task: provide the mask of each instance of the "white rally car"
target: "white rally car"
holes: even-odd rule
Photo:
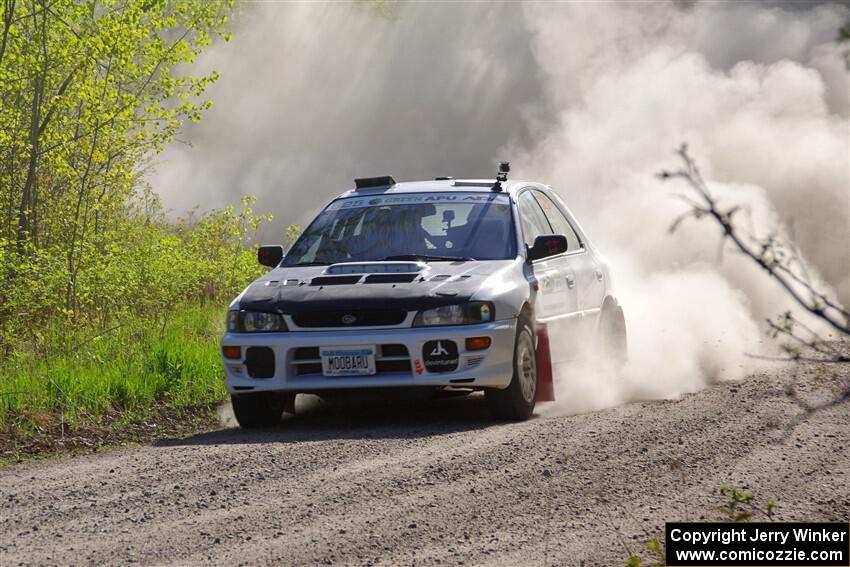
[[[540,359],[538,334],[551,334],[551,358],[556,362],[588,344],[604,344],[611,358],[626,358],[626,336],[622,310],[614,296],[608,267],[559,197],[547,186],[535,182],[507,181],[507,164],[503,163],[497,180],[438,180],[396,183],[390,176],[356,180],[356,189],[345,192],[325,207],[285,254],[282,246],[261,246],[258,261],[273,269],[247,287],[230,305],[226,333],[221,340],[223,365],[235,415],[242,428],[275,425],[285,410],[293,412],[296,393],[338,394],[355,389],[421,388],[483,390],[493,414],[500,419],[528,419],[538,399],[538,370],[551,372],[548,353]]]

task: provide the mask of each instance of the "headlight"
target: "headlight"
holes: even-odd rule
[[[240,311],[228,311],[227,328],[229,332],[275,332],[288,331],[285,322],[281,316],[277,314],[264,312]]]
[[[487,322],[495,320],[495,313],[493,305],[488,302],[471,302],[467,303],[443,306],[432,309],[420,311],[414,320],[413,327],[426,326],[456,325],[475,324]]]

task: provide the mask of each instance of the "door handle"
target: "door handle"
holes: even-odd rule
[[[575,287],[575,279],[571,276],[566,276],[567,287],[571,289]]]
[[[603,280],[603,272],[600,270],[596,270],[595,273],[597,281],[602,282]]]

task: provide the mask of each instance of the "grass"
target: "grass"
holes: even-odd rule
[[[0,446],[13,444],[16,449],[36,436],[63,437],[86,431],[131,429],[152,418],[174,421],[197,419],[225,397],[218,342],[223,329],[224,309],[219,305],[186,304],[177,308],[165,319],[128,318],[122,324],[96,330],[66,331],[59,324],[46,327],[39,354],[16,354],[6,359],[0,374]]]

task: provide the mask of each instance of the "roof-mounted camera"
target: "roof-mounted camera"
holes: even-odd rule
[[[496,180],[492,188],[493,191],[502,191],[501,183],[507,181],[508,174],[510,171],[510,165],[508,161],[503,161],[499,163],[499,171],[496,177]]]

